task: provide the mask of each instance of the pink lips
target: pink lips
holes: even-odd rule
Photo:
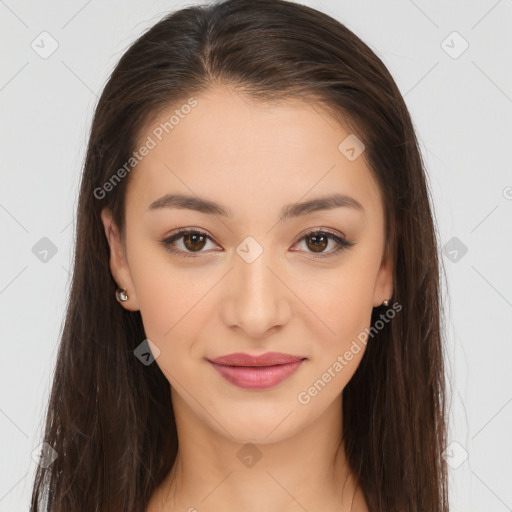
[[[293,374],[299,367],[306,358],[282,353],[269,352],[258,356],[242,353],[235,353],[213,359],[207,359],[212,365],[226,380],[239,387],[246,389],[266,389],[274,386],[281,382]]]

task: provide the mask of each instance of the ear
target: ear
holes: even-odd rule
[[[128,300],[120,303],[124,308],[130,311],[135,311],[139,310],[135,289],[130,270],[126,257],[125,250],[122,243],[118,228],[112,218],[112,213],[108,208],[104,208],[101,212],[101,216],[105,231],[106,236],[110,247],[110,258],[109,262],[112,275],[119,288],[125,289],[128,296]]]
[[[393,258],[388,243],[386,246],[380,267],[377,276],[374,290],[373,305],[375,307],[381,306],[384,300],[388,300],[392,298],[393,292]]]

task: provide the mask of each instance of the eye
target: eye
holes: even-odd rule
[[[165,249],[174,254],[187,257],[195,257],[193,253],[200,252],[205,246],[207,241],[213,240],[204,232],[194,229],[180,229],[177,233],[169,237],[162,241]],[[181,243],[184,249],[177,249],[173,246],[174,242],[179,240],[182,239]]]
[[[328,231],[322,230],[312,230],[303,235],[299,240],[299,242],[304,241],[307,248],[306,252],[310,252],[316,254],[320,257],[327,257],[335,254],[354,245],[354,242],[348,242],[342,237]],[[334,248],[329,251],[323,251],[328,247],[329,242],[333,242]]]
[[[163,240],[162,243],[165,249],[171,253],[186,257],[196,257],[196,253],[201,253],[209,241],[213,241],[211,237],[202,231],[195,229],[180,229],[177,233]],[[354,242],[349,242],[340,236],[325,230],[312,230],[303,235],[295,245],[302,241],[306,242],[306,251],[318,255],[318,257],[324,257],[331,256],[340,251],[354,245]],[[329,251],[324,250],[329,246],[329,242],[333,242],[334,248]],[[179,240],[183,248],[176,248],[174,244]]]

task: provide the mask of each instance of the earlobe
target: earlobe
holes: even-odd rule
[[[131,274],[118,228],[113,220],[111,211],[105,207],[101,212],[101,216],[106,236],[110,249],[110,255],[109,264],[112,275],[118,287],[114,298],[126,309],[130,311],[138,311],[139,309]],[[118,290],[124,290],[127,300],[119,300],[120,295]]]

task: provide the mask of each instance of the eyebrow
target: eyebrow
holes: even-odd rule
[[[280,221],[305,215],[324,210],[328,210],[343,207],[349,207],[364,213],[364,209],[361,203],[355,199],[349,196],[341,194],[333,194],[331,195],[319,197],[311,200],[285,205],[280,212]],[[232,218],[233,214],[229,209],[213,201],[195,196],[179,194],[168,194],[150,203],[148,210],[157,210],[163,208],[168,208],[187,209],[207,214],[222,215],[222,216]]]

